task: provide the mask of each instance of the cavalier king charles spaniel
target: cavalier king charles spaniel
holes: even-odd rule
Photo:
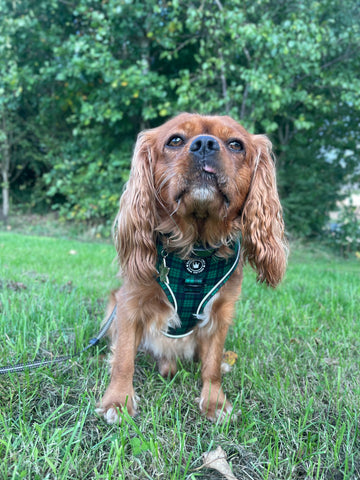
[[[281,207],[277,191],[274,163],[269,139],[263,135],[252,135],[229,116],[204,116],[197,114],[182,113],[159,127],[141,132],[136,143],[129,179],[122,197],[114,226],[115,241],[123,282],[121,288],[112,293],[107,313],[116,310],[116,316],[111,328],[111,381],[97,409],[109,423],[118,422],[124,407],[130,415],[136,415],[137,401],[133,385],[135,355],[139,348],[151,353],[156,358],[161,376],[175,376],[178,359],[199,359],[201,364],[202,388],[199,403],[200,410],[209,420],[226,419],[233,407],[222,390],[221,381],[223,349],[227,333],[235,313],[235,306],[241,290],[243,265],[247,261],[257,271],[257,280],[274,287],[280,282],[285,272],[287,253]]]

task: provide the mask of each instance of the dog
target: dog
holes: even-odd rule
[[[121,288],[112,293],[108,308],[108,314],[116,307],[116,317],[111,328],[112,355],[110,383],[99,405],[98,411],[108,423],[117,423],[125,406],[131,417],[137,413],[137,399],[133,385],[135,355],[139,348],[151,353],[156,359],[160,374],[166,377],[176,375],[177,359],[199,359],[201,363],[202,388],[199,403],[200,412],[213,421],[221,421],[231,414],[232,406],[221,387],[221,369],[224,343],[235,312],[235,304],[240,294],[244,263],[248,262],[257,271],[257,280],[275,288],[281,280],[286,270],[287,252],[282,211],[277,190],[271,141],[265,136],[251,134],[229,116],[205,116],[197,114],[182,113],[161,126],[140,133],[135,147],[129,179],[120,200],[119,210],[114,225],[114,236],[123,282]]]

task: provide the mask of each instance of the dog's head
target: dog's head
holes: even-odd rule
[[[281,205],[277,193],[274,164],[271,153],[271,142],[264,136],[250,134],[239,124],[228,116],[205,116],[184,113],[170,120],[160,127],[140,133],[135,149],[129,180],[121,200],[115,228],[117,249],[124,275],[130,280],[148,283],[155,276],[156,250],[156,235],[166,234],[170,248],[178,249],[180,256],[189,254],[195,242],[222,248],[224,252],[231,241],[241,235],[243,257],[258,271],[258,279],[274,286],[281,280],[285,269],[286,257]]]

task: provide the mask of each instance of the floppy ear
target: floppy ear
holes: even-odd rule
[[[154,186],[153,167],[153,162],[148,132],[141,132],[138,137],[133,156],[129,179],[120,201],[119,211],[114,223],[114,231],[115,243],[123,277],[133,283],[149,284],[156,273],[156,258],[157,254],[155,240],[156,214],[156,195]]]
[[[279,199],[276,184],[275,166],[271,150],[272,146],[270,140],[262,135],[254,135],[253,140],[256,152],[253,162],[253,175],[247,199],[242,213],[241,224],[243,243],[243,256],[257,272],[257,279],[274,287],[280,282],[285,272],[287,256],[287,245],[284,235],[284,225],[282,215],[282,209]]]

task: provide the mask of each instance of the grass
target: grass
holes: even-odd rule
[[[185,364],[171,381],[161,379],[150,358],[142,354],[138,354],[134,388],[140,397],[140,415],[134,419],[125,416],[122,426],[108,426],[94,414],[95,405],[108,384],[108,349],[105,341],[79,358],[60,366],[0,376],[0,479],[212,479],[224,478],[214,470],[202,468],[202,454],[222,446],[235,475],[240,480],[290,479],[349,480],[360,478],[359,404],[360,400],[359,361],[360,339],[360,261],[355,259],[344,261],[317,250],[295,246],[289,265],[286,279],[278,289],[272,290],[255,284],[254,274],[247,269],[236,319],[227,340],[226,347],[240,355],[233,370],[224,377],[224,387],[236,410],[241,411],[238,419],[224,424],[212,424],[200,416],[194,399],[199,395],[201,382],[199,364]],[[117,285],[114,248],[108,243],[88,243],[62,238],[32,236],[4,231],[0,236],[0,365],[66,354],[84,346],[98,330],[109,290]]]

